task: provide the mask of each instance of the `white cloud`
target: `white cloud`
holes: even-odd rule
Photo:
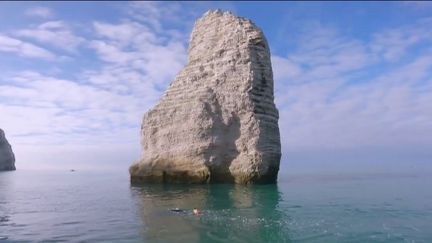
[[[432,7],[432,3],[428,1],[401,1],[400,3],[406,6],[413,7],[418,10],[424,10],[428,11],[429,8]]]
[[[374,35],[373,42],[372,40],[371,47],[372,51],[380,55],[387,61],[394,62],[398,61],[407,54],[408,50],[417,44],[426,42],[429,46],[432,42],[432,38],[429,33],[430,26],[432,23],[432,19],[424,19],[412,25],[398,27],[398,28],[389,29]]]
[[[115,144],[119,141],[138,141],[140,121],[144,112],[150,108],[160,97],[164,89],[184,64],[186,57],[186,49],[183,43],[171,39],[159,40],[154,33],[147,26],[137,22],[127,20],[117,24],[100,22],[94,22],[95,39],[89,41],[88,47],[95,49],[98,58],[103,61],[95,69],[86,69],[77,75],[76,79],[67,80],[45,75],[32,71],[21,72],[9,78],[3,77],[9,83],[1,86],[0,99],[9,101],[0,106],[1,111],[7,122],[0,125],[8,130],[15,142],[30,144],[55,144],[59,143],[74,145],[85,143],[110,143]],[[64,23],[60,21],[51,21],[38,26],[37,31],[45,30],[56,31],[65,29]],[[29,32],[19,31],[20,36]],[[23,124],[30,119],[32,124]]]
[[[0,35],[0,52],[8,52],[18,54],[19,56],[35,58],[39,58],[48,60],[52,60],[55,59],[55,54],[43,48],[37,46],[33,44],[1,34]]]
[[[120,137],[123,130],[127,136],[129,127],[138,127],[137,121],[141,120],[142,110],[146,106],[145,99],[140,99],[127,95],[120,95],[106,90],[72,81],[46,76],[33,72],[22,72],[11,78],[14,85],[0,85],[0,99],[4,101],[0,106],[0,112],[2,116],[1,126],[5,128],[12,136],[22,137],[19,142],[30,144],[55,144],[59,142],[68,144],[92,143],[104,137],[107,143],[114,142],[119,138],[113,135],[117,132]],[[123,141],[131,140],[125,136]],[[26,136],[34,133],[34,136]]]
[[[302,74],[302,68],[297,64],[293,61],[288,58],[283,58],[279,56],[275,55],[273,55],[271,59],[274,75],[274,80],[289,80],[297,77]]]
[[[54,12],[49,8],[45,7],[33,7],[35,8],[31,8],[26,11],[25,10],[25,15],[33,17],[48,18],[52,17],[54,16]]]
[[[148,42],[153,43],[157,42],[157,38],[155,33],[151,32],[145,25],[130,21],[132,22],[127,22],[119,24],[112,24],[100,22],[94,22],[94,28],[97,34],[101,36],[101,37],[105,37],[112,41],[114,41],[121,46],[126,46],[133,42],[135,43],[144,42]]]
[[[432,123],[428,122],[432,119],[432,83],[431,74],[432,70],[431,45],[427,46],[413,59],[404,59],[403,64],[393,64],[372,73],[368,71],[386,63],[387,58],[377,56],[374,47],[377,42],[376,38],[367,43],[344,37],[333,31],[319,33],[315,39],[320,41],[301,42],[300,48],[286,58],[278,56],[274,56],[274,66],[277,104],[280,110],[280,122],[283,145],[285,150],[311,149],[316,151],[328,149],[353,149],[370,146],[397,149],[410,149],[430,146],[431,142]],[[387,45],[385,50],[395,49],[395,46]],[[311,36],[310,31],[304,38],[308,40]],[[407,55],[402,52],[398,58]],[[413,34],[415,26],[411,26]],[[400,30],[387,30],[391,32]]]
[[[143,2],[138,1],[136,2],[132,2],[127,8],[127,12],[129,16],[142,22],[149,26],[157,32],[163,31],[162,27],[163,21],[167,22],[178,21],[183,19],[187,14],[182,11],[180,2],[173,2],[170,4],[164,4],[160,2],[151,1]]]
[[[109,64],[98,71],[97,70],[86,72],[87,78],[94,84],[102,85],[108,88],[120,91],[133,93],[142,92],[164,88],[171,82],[176,74],[184,65],[186,61],[186,48],[183,42],[174,38],[168,39],[163,39],[156,37],[157,33],[145,24],[130,20],[115,24],[111,23],[95,22],[94,27],[96,33],[99,39],[91,41],[90,47],[96,50],[99,58]]]
[[[329,78],[333,78],[341,73],[351,72],[372,64],[376,61],[372,53],[368,53],[367,48],[363,43],[357,40],[344,37],[334,29],[328,28],[321,26],[316,30],[311,30],[303,35],[303,37],[299,40],[300,44],[297,50],[290,55],[290,59],[299,66],[303,66],[307,75],[302,77],[302,80],[308,79],[312,81],[324,80]]]
[[[70,52],[75,52],[78,45],[79,45],[85,41],[85,39],[81,37],[75,35],[71,30],[68,25],[61,21],[50,21],[39,25],[35,28],[23,29],[15,31],[15,35],[35,40],[41,43],[47,44],[66,50]]]
[[[100,58],[101,59],[106,62],[115,63],[128,63],[133,60],[137,58],[137,57],[135,52],[121,50],[120,48],[114,45],[101,40],[95,40],[90,42],[90,47],[95,49],[97,52]]]
[[[158,37],[181,41],[188,41],[190,31],[193,26],[195,20],[203,13],[209,9],[219,7],[225,9],[235,10],[234,6],[228,2],[214,2],[210,3],[204,2],[190,2],[186,3],[182,2],[170,2],[169,4],[159,1],[135,1],[137,2],[132,2],[125,8],[125,12],[129,18],[140,22],[156,33],[157,33]]]

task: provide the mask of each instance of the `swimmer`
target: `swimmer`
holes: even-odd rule
[[[193,208],[193,214],[196,215],[200,215],[201,214],[200,210],[196,209],[198,208]]]
[[[170,209],[170,211],[180,213],[185,212],[185,210],[178,208],[172,208],[174,209]]]
[[[169,211],[177,213],[185,213],[188,211],[183,209],[177,208],[172,208],[170,209],[169,210]],[[201,215],[201,211],[199,209],[195,208],[193,208],[192,213],[194,215]]]

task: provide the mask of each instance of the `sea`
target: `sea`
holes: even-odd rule
[[[0,242],[320,242],[432,242],[432,174],[424,173],[302,174],[280,176],[277,185],[231,185],[225,184],[203,185],[131,185],[127,171],[108,172],[94,171],[46,171],[19,170],[0,173]],[[199,214],[193,214],[193,208],[198,208]]]

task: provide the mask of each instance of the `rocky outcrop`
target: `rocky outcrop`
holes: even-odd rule
[[[11,145],[10,145],[6,139],[4,131],[0,128],[0,171],[15,170],[15,157],[12,151]]]
[[[141,128],[142,157],[130,167],[131,181],[138,182],[195,183],[223,182],[232,183],[276,183],[281,154],[278,121],[278,112],[274,104],[273,85],[273,77],[268,44],[261,30],[248,19],[235,16],[230,12],[209,11],[197,20],[191,35],[187,64],[179,73],[166,91],[158,104],[144,115]]]

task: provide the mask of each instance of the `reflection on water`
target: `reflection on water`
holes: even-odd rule
[[[145,239],[152,242],[156,241],[169,242],[224,242],[228,241],[233,242],[283,242],[288,241],[287,229],[283,214],[278,205],[281,198],[277,185],[231,185],[222,184],[218,185],[154,185],[132,186],[132,195],[139,203],[139,208],[144,227],[142,232]],[[199,216],[193,215],[191,210],[195,207],[203,211]],[[173,208],[180,208],[186,211],[180,213],[169,211]]]
[[[123,173],[54,171],[50,172],[20,171],[0,173],[0,242],[132,242],[290,242],[432,242],[432,189],[432,175],[405,176],[401,175],[377,176],[333,176],[291,177],[274,185],[159,185],[131,186],[127,172]],[[195,216],[190,212],[195,206],[204,212],[199,216]],[[169,210],[177,207],[187,211],[177,214]]]

